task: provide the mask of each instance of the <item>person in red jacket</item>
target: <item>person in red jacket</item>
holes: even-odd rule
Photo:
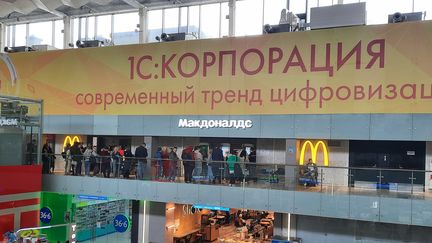
[[[184,179],[186,183],[191,183],[192,181],[192,173],[195,167],[194,157],[194,150],[193,152],[194,147],[193,146],[189,146],[184,149],[183,149],[181,157],[183,161],[184,171]]]

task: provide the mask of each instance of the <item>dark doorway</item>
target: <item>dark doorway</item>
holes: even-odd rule
[[[400,141],[360,141],[352,140],[349,145],[349,167],[393,169],[420,170],[425,170],[425,158],[426,142]],[[364,181],[381,182],[381,184],[396,183],[411,183],[412,172],[398,171],[361,170],[351,170],[352,177],[351,186],[354,181]],[[424,173],[420,172],[414,172],[414,178],[413,183],[415,184],[424,185]]]

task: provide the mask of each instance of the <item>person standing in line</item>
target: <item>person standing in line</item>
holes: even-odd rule
[[[231,186],[236,183],[235,182],[237,178],[236,179],[235,171],[236,163],[238,166],[238,162],[240,161],[238,156],[237,155],[237,151],[233,150],[232,150],[230,154],[228,154],[227,159],[227,161],[229,169],[229,186]]]
[[[71,161],[72,161],[70,152],[71,144],[69,143],[67,143],[62,154],[63,157],[65,161],[65,175],[69,175],[71,172]]]
[[[123,178],[129,179],[127,178],[129,178],[132,162],[132,160],[134,156],[131,151],[130,147],[129,146],[125,146],[124,155],[124,159],[123,164],[124,162],[123,169]]]
[[[100,172],[100,170],[101,164],[100,166],[101,161],[99,160],[99,156],[97,152],[97,146],[93,146],[92,149],[92,153],[90,159],[90,172],[93,172],[93,176],[97,176]]]
[[[194,150],[194,156],[195,164],[194,175],[197,176],[201,176],[202,174],[202,168],[203,156],[201,152],[200,151],[200,147],[198,146],[196,146]]]
[[[249,153],[248,159],[250,164],[248,164],[249,177],[255,182],[257,182],[256,171],[256,160],[257,162],[256,155],[256,150],[253,146],[251,149],[250,155]]]
[[[72,174],[76,176],[81,174],[82,158],[82,154],[79,143],[78,142],[74,142],[73,146],[70,148],[70,152],[72,157],[73,172]]]
[[[163,162],[163,178],[164,180],[168,180],[169,174],[170,163],[169,158],[169,152],[168,147],[164,146],[162,148],[161,154]]]
[[[163,175],[163,169],[162,152],[162,148],[160,147],[158,147],[156,153],[155,152],[156,164],[155,162],[156,170],[156,180],[158,180],[162,179]]]
[[[194,158],[193,153],[193,147],[191,146],[189,146],[184,149],[183,149],[181,157],[183,161],[183,164],[185,173],[184,178],[185,183],[191,183],[192,181],[192,172],[195,166]]]
[[[219,183],[222,183],[223,175],[224,171],[223,170],[225,163],[225,159],[220,145],[216,145],[213,150],[211,156],[213,171],[214,178],[219,180]]]
[[[105,178],[109,178],[110,176],[111,167],[110,165],[111,159],[110,154],[107,148],[105,147],[103,147],[100,152],[101,160],[101,170]]]
[[[145,170],[147,166],[147,159],[148,153],[145,142],[144,144],[143,142],[141,145],[136,148],[135,152],[135,156],[137,160],[137,179],[144,180]]]
[[[85,175],[88,176],[90,175],[90,159],[92,155],[93,149],[92,151],[92,147],[89,143],[86,148],[83,154],[84,159],[85,171]]]
[[[177,147],[172,147],[169,156],[170,163],[169,172],[169,176],[168,180],[173,182],[176,180],[177,168],[177,163],[179,160],[179,158],[177,154]]]
[[[113,174],[115,178],[118,178],[120,173],[120,161],[122,156],[120,154],[119,150],[120,150],[118,146],[115,146],[113,149],[112,154]]]

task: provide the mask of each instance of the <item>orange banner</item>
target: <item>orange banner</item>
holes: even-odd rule
[[[429,49],[432,45],[432,23],[427,21],[373,26],[367,26],[275,34],[259,36],[188,41],[40,52],[0,55],[0,93],[5,94],[45,100],[45,114],[146,115],[195,115],[293,114],[378,113],[432,113],[432,107],[429,103],[432,99],[432,70],[429,66],[430,60]]]

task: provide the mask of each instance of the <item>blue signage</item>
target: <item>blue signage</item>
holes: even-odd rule
[[[51,221],[52,217],[52,213],[51,209],[47,207],[44,207],[40,209],[40,220],[42,223],[49,224]]]
[[[119,215],[115,216],[113,224],[116,231],[122,233],[126,231],[128,229],[129,225],[129,221],[128,217],[124,216],[126,215]]]
[[[79,200],[80,199],[93,200],[104,200],[104,201],[108,200],[108,197],[103,196],[99,196],[83,195],[78,195]]]
[[[194,208],[199,209],[217,210],[218,211],[230,211],[230,208],[224,207],[214,206],[198,205],[193,205]]]

